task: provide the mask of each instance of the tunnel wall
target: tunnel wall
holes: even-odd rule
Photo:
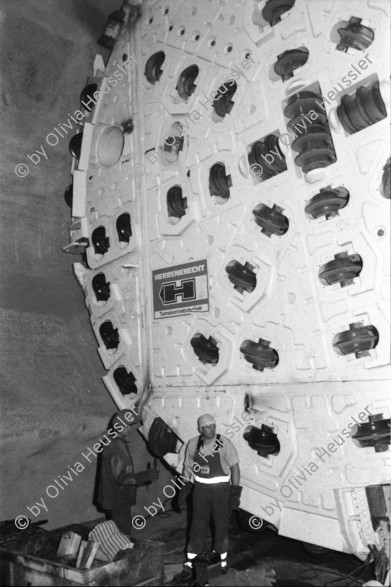
[[[109,52],[95,43],[102,32],[109,12],[120,7],[121,2],[102,0],[56,0],[15,2],[3,0],[0,4],[2,90],[1,95],[1,123],[3,142],[1,169],[0,311],[1,315],[0,348],[1,400],[0,521],[24,514],[34,521],[47,519],[46,529],[102,516],[92,504],[96,466],[96,460],[87,461],[82,455],[103,435],[107,421],[116,408],[101,380],[104,370],[99,358],[82,292],[73,274],[72,263],[81,259],[62,253],[62,247],[68,243],[68,229],[71,213],[62,196],[70,181],[71,158],[68,151],[68,142],[74,131],[55,142],[54,128],[64,124],[79,106],[79,95],[91,70],[97,51],[107,60]],[[135,432],[132,444],[136,470],[140,470],[153,460],[139,434]],[[167,472],[162,472],[160,481],[139,491],[139,509],[150,503],[169,477]],[[82,462],[86,468],[76,476],[69,472],[76,462]]]

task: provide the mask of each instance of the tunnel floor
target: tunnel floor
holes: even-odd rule
[[[373,577],[370,569],[354,556],[329,550],[321,557],[310,556],[304,551],[300,542],[279,535],[269,528],[265,527],[256,532],[246,531],[238,522],[237,516],[231,515],[229,531],[230,547],[228,562],[229,569],[227,575],[212,579],[208,582],[211,586],[270,585],[267,581],[262,582],[265,575],[264,569],[270,568],[275,571],[277,587],[299,586],[332,587],[360,585]],[[182,566],[185,559],[184,547],[186,540],[188,522],[186,513],[179,513],[168,511],[147,519],[145,529],[133,532],[133,537],[162,541],[165,545],[165,585],[179,585],[172,581],[173,577],[182,570]]]

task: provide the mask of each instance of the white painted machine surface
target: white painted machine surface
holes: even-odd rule
[[[390,3],[386,0],[220,0],[146,0],[137,21],[123,25],[106,68],[97,60],[84,97],[81,152],[74,158],[71,239],[68,251],[84,250],[88,266],[75,262],[75,271],[83,290],[106,373],[103,379],[118,407],[131,407],[139,400],[148,414],[159,415],[184,443],[195,434],[197,417],[207,411],[215,416],[219,431],[232,439],[240,454],[242,508],[272,523],[282,535],[366,557],[369,543],[383,547],[377,525],[389,515],[390,451],[390,344],[389,45]],[[374,514],[381,493],[386,504]]]

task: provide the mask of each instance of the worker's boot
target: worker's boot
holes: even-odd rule
[[[220,554],[221,565],[222,573],[223,575],[227,574],[228,570],[227,561],[227,553],[222,553],[224,554]]]
[[[179,573],[173,577],[172,581],[175,583],[179,585],[184,585],[191,584],[193,581],[193,569],[192,567],[188,565],[184,565],[183,570]]]

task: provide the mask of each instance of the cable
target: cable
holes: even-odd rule
[[[300,562],[299,564],[307,566],[318,576],[320,571],[333,575],[337,575],[342,578],[345,579],[352,577],[351,583],[353,580],[353,576],[362,568],[368,565],[364,563],[350,573],[346,574],[341,573],[335,570],[323,567],[316,567],[308,563]],[[327,587],[341,580],[341,579],[337,578],[330,581],[325,582],[322,587]],[[361,583],[358,577],[354,577],[354,580]],[[302,573],[298,575],[300,577],[304,574]],[[362,573],[359,574],[362,575]]]
[[[179,564],[184,562],[183,555],[184,557],[184,548],[185,547],[181,546],[170,552],[169,553],[163,554],[163,559],[168,556],[174,555],[177,552],[181,554],[182,560],[178,561],[166,561],[164,560],[164,564],[166,565],[170,565]]]
[[[298,564],[309,567],[315,573],[315,576],[306,578],[314,578],[319,575],[320,572],[329,573],[327,574],[337,575],[345,579],[350,577],[357,573],[361,569],[367,566],[367,563],[365,562],[361,565],[348,574],[344,574],[337,571],[329,568],[312,565],[309,563],[302,562],[297,560]],[[326,581],[323,585],[323,587],[326,587],[332,584],[341,580],[341,579],[337,578],[330,581]],[[300,572],[299,577],[303,578],[305,571],[301,573]],[[357,581],[360,579],[356,576],[353,580]],[[359,574],[362,575],[362,573]]]
[[[353,579],[353,575],[355,575],[358,571],[364,567],[368,566],[366,562],[364,562],[364,563],[350,573],[348,574],[344,574],[333,571],[332,570],[333,574],[337,574],[343,578],[346,579],[350,577],[352,577],[352,581]],[[341,580],[342,579],[333,579],[335,580],[325,582],[322,587],[327,587]],[[358,582],[362,585],[364,581],[360,581],[358,577],[354,577],[354,580]]]
[[[303,579],[303,580],[307,579],[309,580],[314,579],[319,576],[319,572],[316,572],[315,569],[311,568],[312,569],[307,569],[299,574],[298,577]],[[308,575],[309,572],[313,572],[312,573],[311,575]]]
[[[367,562],[365,562],[348,574],[344,574],[332,569],[327,568],[314,565],[300,561],[293,561],[300,565],[306,566],[315,574],[310,576],[305,576],[306,570],[298,574],[298,578],[305,580],[306,578],[308,580],[317,578],[321,572],[333,575],[338,575],[338,578],[325,582],[321,587],[328,587],[333,584],[344,579],[353,578],[347,583],[350,584],[355,580],[355,585],[359,584],[362,585],[364,581],[360,581],[360,578],[363,574],[362,570],[369,566],[368,565]],[[360,569],[361,571],[358,577],[353,577]],[[348,586],[344,584],[344,587]]]

